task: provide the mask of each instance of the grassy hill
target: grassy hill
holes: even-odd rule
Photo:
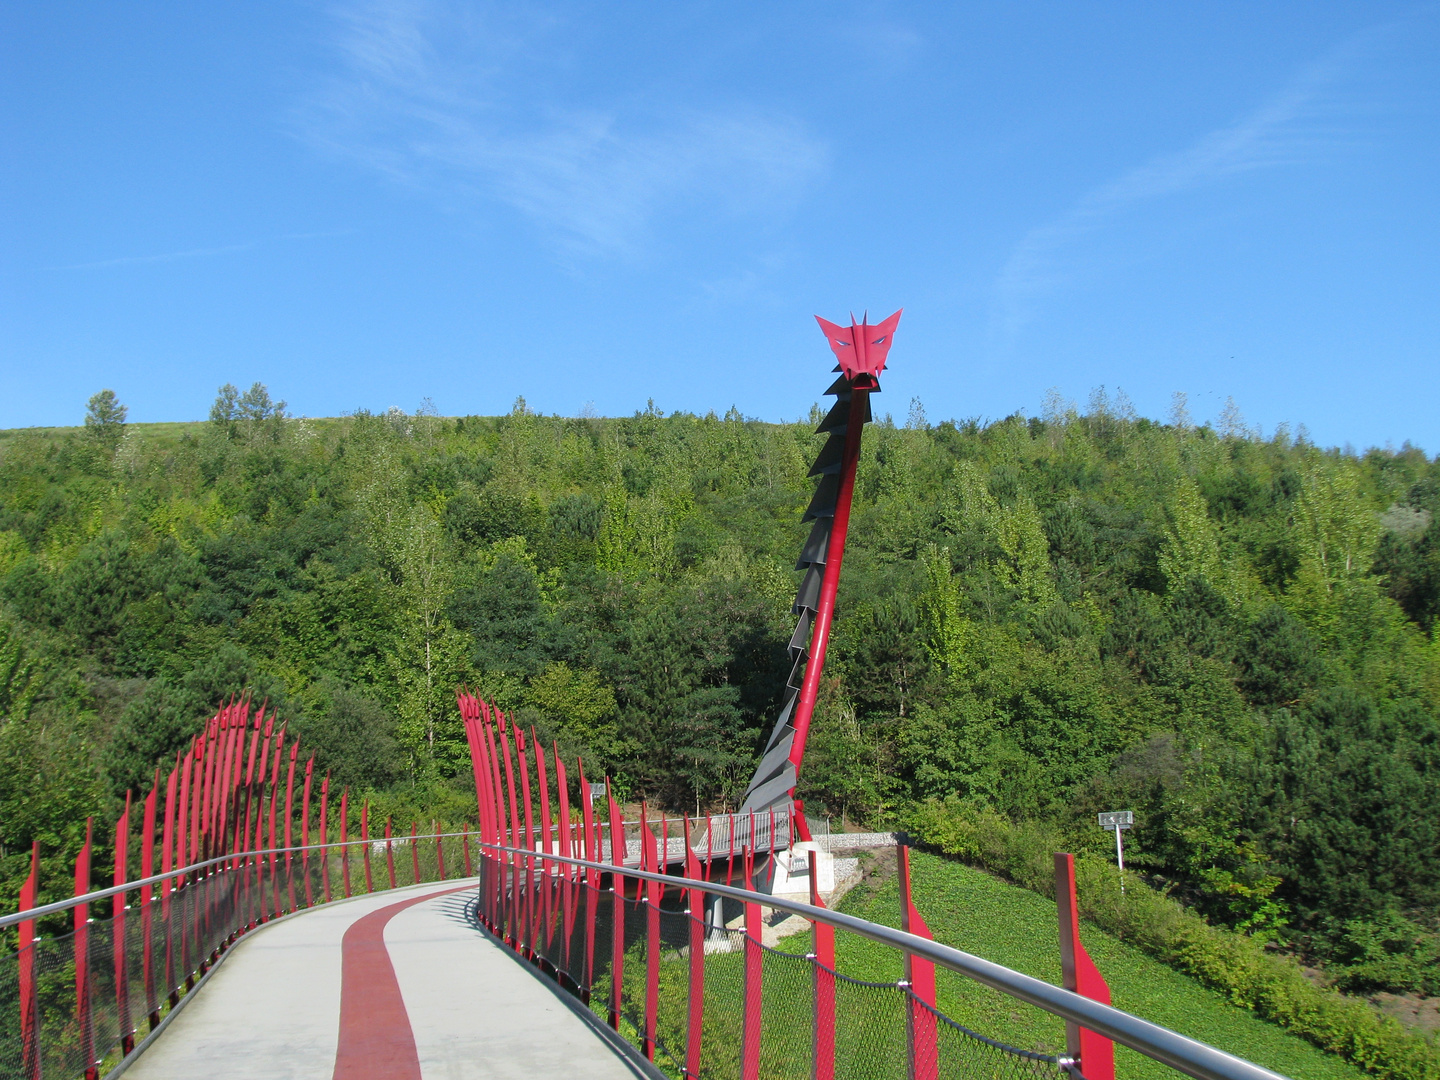
[[[1359,1069],[1264,1021],[1211,990],[1091,926],[1081,924],[1084,944],[1110,985],[1114,1006],[1299,1080],[1353,1080],[1363,1074]],[[912,855],[915,899],[938,941],[1053,983],[1059,982],[1056,904],[1046,898],[975,869],[921,852]],[[953,1019],[985,1035],[1024,1048],[1052,1053],[1064,1051],[1064,1024],[1046,1013],[949,972],[939,972],[939,1008]],[[847,913],[892,926],[899,926],[899,890],[893,870],[881,867],[839,905]],[[840,971],[860,979],[896,979],[900,973],[898,958],[890,949],[842,934],[839,951]],[[1175,1077],[1174,1071],[1123,1047],[1117,1047],[1117,1076],[1123,1079]]]

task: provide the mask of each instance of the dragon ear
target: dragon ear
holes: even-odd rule
[[[843,368],[848,372],[854,368],[856,352],[855,343],[851,327],[843,327],[817,315],[816,319],[826,337],[827,342]]]
[[[872,345],[882,337],[888,340],[898,326],[903,310],[902,308],[873,328],[869,336]]]

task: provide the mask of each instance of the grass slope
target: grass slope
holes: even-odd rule
[[[1365,1073],[1231,1003],[1221,995],[1082,922],[1083,943],[1110,985],[1114,1006],[1299,1080],[1354,1080]],[[920,852],[912,853],[915,899],[937,940],[1046,981],[1059,982],[1057,915],[1054,902],[967,866]],[[1064,1026],[1052,1016],[948,972],[940,972],[938,1008],[953,1019],[985,1035],[1027,1049],[1054,1053],[1064,1051]],[[886,925],[899,926],[899,891],[894,873],[877,873],[844,899],[840,910]],[[840,972],[862,979],[898,979],[900,966],[891,950],[842,934],[838,959]],[[1126,1048],[1117,1047],[1117,1075],[1124,1080],[1140,1077],[1173,1080],[1177,1073]]]

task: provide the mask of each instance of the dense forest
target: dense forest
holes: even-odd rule
[[[63,888],[87,813],[104,817],[187,740],[224,696],[245,687],[280,711],[341,785],[397,812],[459,820],[474,806],[454,688],[469,683],[614,780],[621,793],[679,811],[731,807],[748,779],[782,690],[817,405],[808,424],[646,411],[621,419],[538,417],[519,399],[508,416],[441,418],[431,411],[294,419],[260,385],[223,388],[206,423],[130,426],[113,394],[96,394],[82,428],[0,432],[0,868],[9,905],[32,837],[43,841],[49,883]],[[1059,827],[1074,847],[1106,849],[1096,811],[1134,809],[1126,859],[1215,921],[1278,941],[1336,972],[1343,985],[1440,993],[1440,637],[1440,466],[1418,450],[1327,451],[1283,430],[1263,439],[1231,410],[1220,424],[1194,426],[1180,401],[1168,424],[1141,418],[1097,392],[1083,412],[1053,396],[1042,417],[929,424],[916,401],[903,427],[886,418],[867,429],[833,647],[801,785],[810,812],[843,822],[888,825],[928,801],[950,814]]]

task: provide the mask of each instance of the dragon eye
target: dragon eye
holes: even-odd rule
[[[886,340],[885,336],[880,338],[871,343],[877,346],[883,344]]]
[[[851,342],[846,341],[837,339],[835,343],[843,347],[853,347]]]

